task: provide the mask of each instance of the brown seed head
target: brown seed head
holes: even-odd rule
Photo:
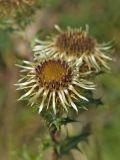
[[[18,10],[21,12],[23,11],[21,10],[26,10],[30,9],[27,7],[31,7],[37,3],[37,0],[0,0],[0,18],[8,18],[15,15]]]
[[[93,50],[94,52],[95,44],[95,40],[91,37],[86,34],[86,32],[80,31],[76,31],[72,30],[74,31],[63,32],[59,35],[58,35],[56,39],[56,43],[55,45],[61,52],[65,52],[67,53],[65,54],[78,56],[83,53],[87,53],[88,54],[92,52]]]
[[[16,6],[18,6],[23,4],[27,5],[31,6],[30,5],[34,4],[36,0],[0,0],[0,3],[6,5],[13,6],[11,5]]]

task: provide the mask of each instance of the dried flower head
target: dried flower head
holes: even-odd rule
[[[61,111],[61,109],[63,109],[68,112],[69,107],[71,107],[77,111],[78,111],[78,109],[75,103],[75,101],[80,100],[84,100],[89,101],[85,97],[80,94],[80,91],[84,89],[94,89],[94,84],[85,80],[80,78],[78,73],[78,69],[74,67],[71,63],[69,63],[64,60],[52,58],[53,59],[49,59],[42,62],[34,62],[24,61],[24,65],[17,65],[22,68],[21,73],[24,73],[21,78],[16,85],[18,86],[17,90],[25,90],[25,94],[21,96],[19,100],[22,100],[27,98],[31,105],[32,106],[33,104],[37,104],[39,109],[39,113],[44,109],[49,109],[52,107],[55,115],[57,111]]]
[[[68,61],[74,60],[76,63],[76,64],[80,65],[83,63],[88,66],[88,70],[90,70],[94,69],[97,71],[101,70],[101,66],[102,67],[109,69],[109,68],[106,62],[108,61],[106,60],[112,60],[111,58],[105,55],[105,54],[111,47],[106,44],[98,44],[97,40],[91,36],[90,36],[88,31],[88,27],[86,27],[86,30],[82,30],[82,28],[77,29],[73,29],[69,27],[68,28],[66,31],[62,31],[58,26],[56,26],[58,31],[59,31],[59,34],[54,37],[53,38],[51,41],[41,42],[43,41],[38,41],[38,45],[35,46],[33,50],[34,51],[36,56],[44,57],[42,56],[45,55],[55,57],[63,57]]]
[[[32,5],[35,1],[36,0],[0,0],[0,2],[6,4],[13,5],[17,6],[21,4],[20,3]]]
[[[16,12],[20,11],[18,12],[23,12],[23,10],[30,9],[27,7],[31,7],[38,2],[36,1],[38,0],[0,0],[0,17],[10,18],[8,17],[13,16],[15,16]]]

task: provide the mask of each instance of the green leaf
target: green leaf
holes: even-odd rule
[[[85,129],[84,127],[81,133],[79,135],[71,137],[67,137],[67,139],[61,142],[59,148],[59,152],[60,156],[64,154],[66,154],[72,149],[76,149],[80,151],[82,151],[78,148],[78,144],[81,142],[85,141],[86,142],[88,137],[91,133],[90,129],[90,125],[88,125],[90,124],[86,125]]]

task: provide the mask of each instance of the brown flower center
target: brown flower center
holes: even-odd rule
[[[42,63],[42,64],[37,66],[36,69],[36,76],[40,85],[43,86],[45,86],[49,88],[49,89],[56,88],[56,89],[60,87],[66,86],[71,80],[72,73],[71,70],[68,65],[65,61],[57,60],[49,60]]]
[[[85,32],[76,31],[72,30],[74,31],[64,32],[59,35],[58,36],[56,40],[56,44],[55,44],[58,49],[62,52],[66,52],[66,54],[71,55],[81,56],[79,55],[83,53],[88,53],[88,54],[92,52],[93,50],[94,52],[95,44],[95,40],[91,37],[87,35],[85,35]]]

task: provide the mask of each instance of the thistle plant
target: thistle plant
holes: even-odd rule
[[[23,90],[24,94],[18,100],[27,100],[29,105],[34,107],[39,114],[44,118],[47,126],[50,133],[54,154],[53,155],[53,159],[57,159],[63,155],[68,154],[71,149],[78,149],[78,144],[83,141],[86,141],[91,132],[90,124],[84,127],[79,135],[72,137],[67,136],[64,140],[60,139],[62,125],[66,126],[68,123],[77,122],[77,117],[81,111],[88,110],[93,103],[100,102],[96,105],[98,105],[102,102],[93,98],[93,91],[96,87],[93,81],[92,83],[89,78],[92,74],[92,80],[96,77],[99,72],[104,71],[109,68],[107,63],[112,60],[107,54],[110,50],[111,46],[107,43],[99,44],[97,40],[89,34],[88,27],[84,30],[82,28],[78,28],[73,29],[69,27],[64,31],[58,26],[55,28],[60,32],[48,40],[47,41],[37,40],[35,45],[33,48],[33,61],[28,61],[24,60],[21,64],[16,65],[22,69],[20,70],[21,77],[16,85],[18,90]]]

